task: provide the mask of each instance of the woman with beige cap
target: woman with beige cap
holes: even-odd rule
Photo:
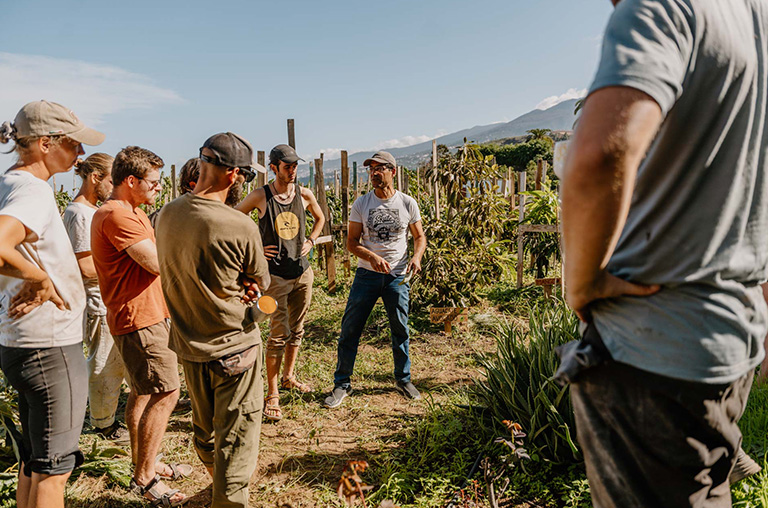
[[[103,141],[104,135],[87,127],[68,109],[56,103],[37,101],[24,106],[13,121],[0,125],[0,143],[14,142],[17,163],[0,176],[0,270],[0,367],[19,394],[19,409],[22,432],[17,503],[18,508],[63,508],[65,484],[73,469],[84,461],[78,445],[86,407],[88,380],[82,345],[82,322],[86,299],[78,265],[57,207],[52,189],[46,182],[54,174],[68,171],[83,152],[82,144],[97,145]]]

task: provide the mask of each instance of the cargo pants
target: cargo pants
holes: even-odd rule
[[[249,486],[250,479],[257,467],[263,403],[262,354],[260,344],[257,360],[253,367],[240,375],[231,377],[222,376],[213,371],[209,363],[182,361],[193,412],[193,439],[198,456],[206,467],[213,470],[213,483],[212,508],[244,508],[248,506]]]

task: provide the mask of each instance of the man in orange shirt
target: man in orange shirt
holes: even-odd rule
[[[160,478],[177,479],[192,472],[189,465],[167,465],[155,460],[170,416],[178,399],[180,384],[176,355],[169,347],[169,314],[163,297],[153,228],[139,204],[153,204],[161,185],[160,169],[165,165],[160,157],[146,149],[130,146],[118,153],[111,168],[114,188],[110,199],[94,214],[91,232],[91,249],[103,299],[107,309],[107,322],[124,362],[130,379],[131,389],[126,409],[126,423],[129,430],[135,471],[133,479],[134,489],[150,501],[157,501],[166,506],[177,506],[186,496],[164,485]]]

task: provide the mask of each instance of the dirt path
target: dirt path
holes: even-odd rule
[[[386,317],[380,303],[374,311],[361,344],[353,380],[354,393],[338,408],[329,411],[320,405],[332,386],[332,375],[336,360],[335,345],[341,316],[346,299],[344,295],[330,297],[318,290],[308,320],[307,335],[299,359],[298,376],[316,389],[310,394],[281,393],[284,419],[277,423],[263,423],[258,468],[251,482],[251,505],[255,507],[308,507],[337,505],[336,486],[347,460],[363,460],[395,447],[404,446],[404,432],[424,416],[429,404],[447,401],[453,391],[477,377],[476,355],[494,348],[493,340],[457,328],[450,338],[434,332],[435,327],[419,320],[417,326],[427,331],[422,333],[413,326],[411,346],[413,380],[426,398],[411,402],[395,391],[392,376],[392,361]],[[195,469],[193,476],[173,485],[194,498],[186,506],[196,508],[210,505],[210,481],[194,452],[191,437],[191,414],[173,416],[163,449],[169,460],[193,464]],[[141,506],[141,501],[121,488],[108,486],[105,478],[82,476],[68,488],[67,506],[102,508]],[[83,449],[89,449],[94,439],[93,435],[84,434],[81,443]]]

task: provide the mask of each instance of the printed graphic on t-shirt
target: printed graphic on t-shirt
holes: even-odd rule
[[[399,210],[385,209],[380,208],[378,209],[370,209],[368,216],[367,223],[369,231],[370,239],[373,243],[387,243],[396,240],[398,234],[402,231],[403,227],[399,217]]]
[[[275,230],[280,237],[285,240],[290,240],[296,237],[299,232],[299,219],[293,212],[287,211],[279,214],[275,220]]]

